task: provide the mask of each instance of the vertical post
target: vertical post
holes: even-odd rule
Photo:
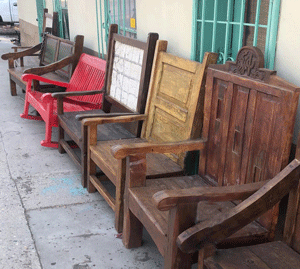
[[[218,0],[215,0],[214,3],[214,12],[213,25],[212,42],[212,50],[210,51],[215,52],[216,41],[216,37],[217,23],[218,6]]]
[[[100,35],[99,31],[100,33],[99,28],[99,13],[98,0],[94,0],[96,1],[96,12],[97,28],[97,33],[98,49],[98,57],[100,57]],[[102,28],[101,30],[101,42],[103,38],[102,32]],[[99,3],[100,5],[101,8],[101,3]],[[103,59],[103,54],[102,57]],[[102,20],[101,21],[102,23]]]
[[[123,36],[126,36],[126,24],[125,26],[126,20],[126,5],[124,4],[126,4],[125,0],[123,0],[123,18],[122,16],[123,20]]]
[[[121,29],[120,24],[121,19],[120,15],[121,5],[120,4],[120,0],[118,0],[118,26],[119,24],[118,30],[118,34],[120,34],[120,27]]]
[[[280,9],[280,5],[281,1],[279,0],[272,0],[274,1],[270,1],[270,6],[272,2],[273,3],[272,7],[271,12],[269,10],[269,18],[271,17],[269,29],[269,40],[268,47],[266,46],[267,53],[264,54],[268,57],[265,57],[265,67],[269,68],[270,69],[274,69],[275,59],[276,46],[278,30],[279,15]]]
[[[241,6],[240,21],[239,34],[238,49],[239,49],[243,46],[243,42],[244,26],[245,10],[245,0],[242,0],[241,2]]]
[[[254,35],[253,46],[257,46],[257,42],[258,34],[259,26],[260,10],[261,0],[257,0],[256,14],[255,23],[255,28]]]
[[[225,63],[228,55],[229,42],[230,30],[229,32],[231,18],[232,16],[232,0],[228,0],[227,11],[227,20],[226,27],[225,40],[225,44],[224,55],[223,64]]]
[[[197,27],[198,21],[197,23],[198,17],[198,12],[199,0],[193,0],[193,11],[192,28],[192,42],[191,55],[190,59],[195,61],[196,59],[196,47],[197,41],[196,43],[197,35]]]
[[[113,22],[115,25],[116,22],[116,18],[115,20],[116,16],[116,4],[115,0],[113,0]]]
[[[201,34],[200,39],[200,61],[201,63],[203,59],[204,49],[204,38],[205,22],[205,14],[206,0],[203,0],[202,3],[202,10],[201,31],[200,36]]]

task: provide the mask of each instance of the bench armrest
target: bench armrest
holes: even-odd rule
[[[36,80],[41,82],[45,82],[46,83],[51,84],[62,87],[68,87],[69,84],[68,83],[56,81],[45,78],[42,77],[37,75],[31,74],[23,74],[25,75],[21,75],[23,76],[21,77],[23,81]]]
[[[82,91],[66,92],[56,92],[52,94],[52,97],[57,98],[62,98],[72,96],[80,96],[89,95],[102,94],[106,91],[102,90],[95,90],[91,91]]]
[[[153,196],[153,200],[159,210],[164,211],[169,210],[173,207],[180,204],[197,203],[201,201],[221,202],[225,201],[244,200],[250,196],[269,181],[263,181],[261,182],[251,183],[247,184],[230,186],[212,187],[196,187],[187,189],[175,190],[165,190],[157,192]]]
[[[63,68],[68,65],[73,63],[74,59],[74,57],[73,55],[64,58],[59,61],[55,62],[45,66],[36,67],[27,69],[24,72],[24,74],[30,74],[41,75],[58,70]]]
[[[82,119],[82,124],[85,126],[89,126],[101,124],[114,123],[122,123],[138,121],[146,120],[147,119],[147,115],[143,114],[125,115],[119,115],[115,117],[107,117],[104,113],[103,115],[105,116],[99,115],[99,117],[93,118]]]
[[[79,121],[82,121],[83,119],[90,118],[105,117],[109,118],[121,116],[140,115],[136,113],[125,113],[127,112],[121,113],[106,113],[102,112],[104,113],[97,113],[83,114],[79,114],[75,116],[75,119]]]
[[[177,244],[182,251],[186,253],[192,253],[211,244],[215,245],[236,232],[262,215],[274,206],[286,195],[293,189],[298,189],[297,184],[299,185],[300,163],[296,158],[278,174],[270,180],[261,188],[248,198],[238,205],[225,213],[221,213],[216,215],[208,221],[198,223],[180,234],[177,239]]]
[[[175,153],[175,154],[183,152],[190,151],[200,150],[204,149],[206,140],[201,139],[191,140],[177,142],[159,143],[142,143],[123,145],[117,145],[112,147],[112,153],[116,159],[121,159],[125,158],[130,155],[136,154],[153,153]]]
[[[26,56],[31,56],[35,53],[41,49],[41,43],[39,43],[39,44],[35,46],[28,49],[26,49],[22,51],[18,52],[14,52],[2,54],[1,58],[4,60],[13,59],[17,59]]]

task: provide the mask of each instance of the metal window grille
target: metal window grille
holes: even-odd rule
[[[265,67],[273,69],[274,65],[279,14],[280,4],[280,0],[194,0],[192,55],[192,59],[197,60],[201,62],[206,51],[218,52],[220,56],[218,63],[224,63],[228,60],[234,60],[239,49],[245,45],[251,45],[259,47],[264,52],[265,58]]]
[[[136,38],[136,4],[135,0],[96,0],[97,27],[98,33],[98,49],[99,57],[103,58],[106,53],[108,38],[109,28],[110,24],[119,24],[119,34],[130,37]]]

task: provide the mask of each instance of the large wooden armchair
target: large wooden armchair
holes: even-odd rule
[[[209,269],[240,269],[255,268],[267,269],[290,268],[288,269],[300,268],[300,161],[300,140],[298,139],[296,158],[281,172],[268,182],[252,195],[234,208],[227,212],[221,212],[205,222],[199,223],[180,234],[177,240],[178,247],[185,253],[193,253],[199,251],[198,260],[198,269],[206,268]],[[288,205],[284,223],[284,231],[282,241],[271,242],[257,245],[225,249],[216,249],[218,244],[247,225],[277,204],[289,192],[289,198]],[[231,195],[226,188],[216,188],[208,199],[218,201],[222,195],[226,200]],[[197,193],[196,189],[194,199],[201,199],[201,190]],[[245,185],[241,185],[239,191],[245,190]],[[249,195],[245,193],[245,198]]]
[[[177,143],[136,144],[117,146],[113,149],[114,156],[126,166],[126,175],[125,198],[123,233],[123,243],[128,248],[141,247],[143,226],[148,231],[165,260],[165,268],[190,268],[192,261],[192,256],[181,252],[175,243],[179,234],[196,223],[203,221],[236,205],[228,201],[245,199],[245,190],[247,197],[264,184],[264,181],[273,178],[287,165],[291,144],[299,93],[299,89],[276,76],[276,72],[264,69],[264,61],[262,51],[252,47],[243,47],[238,53],[236,62],[228,62],[224,65],[211,65],[208,69],[206,85],[202,139],[185,141]],[[199,173],[193,176],[175,177],[146,180],[146,171],[148,164],[146,157],[150,153],[168,153],[175,154],[193,150],[200,150]],[[219,247],[224,247],[265,242],[273,239],[278,215],[278,207],[276,206],[263,216],[248,225],[236,233],[226,238],[219,243]],[[221,189],[227,194],[222,196],[222,191],[218,194],[217,187],[225,186]],[[243,185],[244,191],[240,193],[240,185]],[[204,200],[208,202],[198,202]]]

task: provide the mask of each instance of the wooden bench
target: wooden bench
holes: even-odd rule
[[[81,123],[85,126],[89,126],[89,164],[88,191],[91,192],[98,190],[115,212],[115,226],[118,232],[122,232],[123,216],[123,201],[125,178],[125,165],[124,161],[119,161],[115,159],[111,153],[111,146],[116,144],[123,145],[133,144],[137,146],[147,142],[172,142],[186,139],[199,137],[201,132],[203,112],[203,104],[205,77],[207,66],[211,63],[216,63],[218,54],[208,52],[205,56],[202,64],[175,56],[166,52],[168,42],[160,40],[157,43],[148,96],[145,115],[134,115],[115,118],[105,118],[105,114],[102,118],[84,119]],[[142,132],[140,136],[135,138],[119,140],[101,141],[96,141],[97,133],[97,125],[105,123],[140,121],[144,121],[142,127]],[[172,175],[182,175],[184,172],[184,165],[185,155],[161,155],[148,155],[147,177],[151,178],[164,176],[165,177]],[[116,190],[113,194],[109,193],[103,183],[105,179],[110,181],[115,186]],[[96,172],[96,165],[105,175],[97,178]]]
[[[1,57],[4,60],[8,60],[9,69],[8,70],[10,82],[11,95],[17,96],[16,85],[20,86],[24,91],[26,88],[26,83],[21,78],[23,74],[28,73],[43,76],[48,79],[63,82],[69,82],[71,76],[76,66],[83,49],[83,41],[84,37],[79,35],[75,37],[75,42],[74,42],[57,37],[50,34],[44,34],[43,41],[40,43],[32,47],[22,51],[3,54]],[[35,55],[39,51],[39,62],[33,61],[31,65],[24,66],[24,57]],[[49,92],[49,85],[43,86],[36,82],[34,84],[34,89],[42,91],[43,88],[47,88]],[[15,59],[20,59],[21,66],[15,66]]]
[[[283,167],[287,165],[290,150],[299,94],[299,89],[276,76],[276,72],[263,69],[264,63],[263,55],[259,49],[251,47],[243,47],[238,53],[236,62],[228,62],[224,65],[211,65],[207,71],[202,139],[185,141],[174,143],[129,144],[113,148],[113,154],[126,168],[125,202],[124,213],[123,243],[128,248],[141,247],[143,226],[145,227],[157,246],[165,261],[164,268],[191,268],[192,256],[181,252],[176,245],[176,240],[179,234],[196,223],[201,222],[235,205],[227,201],[243,199],[235,185],[243,184],[248,189],[247,183],[259,182],[253,186],[261,187],[265,180],[271,179],[278,174]],[[164,153],[177,154],[184,151],[200,150],[199,174],[190,176],[150,179],[146,180],[148,162],[145,154]],[[250,244],[265,242],[273,239],[278,215],[278,209],[276,206],[258,220],[251,223],[237,233],[222,241],[222,247]],[[228,193],[223,196],[217,196],[212,202],[209,198],[216,186],[224,186]],[[196,187],[206,187],[199,192]],[[207,198],[207,202],[197,203]]]
[[[146,42],[141,41],[123,36],[118,34],[118,26],[113,24],[110,28],[105,80],[104,89],[105,93],[102,110],[95,110],[84,112],[70,112],[63,110],[61,104],[58,117],[59,127],[59,149],[60,153],[67,152],[77,166],[81,169],[82,175],[82,186],[87,187],[87,127],[82,128],[81,123],[75,117],[94,117],[101,113],[112,116],[116,113],[127,113],[131,114],[136,113],[144,113],[150,78],[156,42],[158,38],[158,34],[154,33],[150,33]],[[127,138],[134,138],[140,131],[140,126],[134,125],[111,124],[99,126],[98,131],[98,140],[109,140]],[[73,150],[64,135],[66,133],[78,146],[81,153],[78,158],[78,149]]]
[[[51,140],[52,132],[52,127],[58,127],[57,110],[58,106],[56,96],[60,99],[65,98],[64,107],[65,112],[84,111],[94,109],[100,109],[102,106],[102,98],[105,73],[105,60],[92,56],[83,53],[80,58],[76,68],[69,83],[50,80],[36,75],[26,74],[22,76],[22,80],[27,82],[24,111],[20,116],[23,118],[34,120],[45,120],[46,128],[45,140],[41,141],[42,146],[58,148],[58,143]],[[33,80],[39,81],[66,88],[66,91],[62,93],[43,93],[39,91],[33,91],[31,85]],[[28,114],[29,105],[33,106],[40,115],[41,116],[34,116]],[[63,107],[59,107],[59,111],[60,113]]]
[[[244,269],[253,268],[270,269],[287,268],[291,269],[300,268],[300,184],[299,180],[300,176],[300,133],[299,136],[296,157],[284,170],[267,183],[260,189],[240,204],[228,212],[218,214],[205,222],[196,225],[188,229],[178,236],[177,243],[180,249],[185,253],[194,253],[199,251],[198,260],[198,269],[206,268],[209,269]],[[279,202],[289,192],[289,199],[284,223],[283,240],[256,245],[226,249],[217,249],[217,244],[221,242],[253,221]],[[209,199],[215,199],[218,193],[224,196],[230,196],[223,188],[218,188],[218,192],[214,192]],[[241,192],[245,185],[242,185],[239,191]],[[208,253],[208,248],[213,250]]]

